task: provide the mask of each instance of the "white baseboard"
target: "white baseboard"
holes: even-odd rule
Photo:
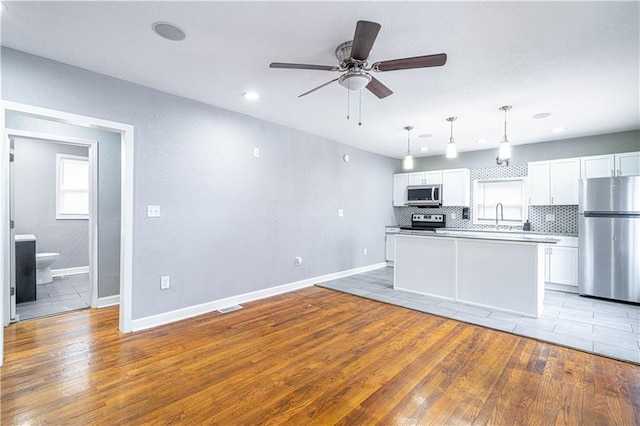
[[[84,266],[80,267],[77,267],[57,269],[52,269],[51,271],[52,277],[58,277],[68,275],[73,275],[80,274],[89,273],[89,266]]]
[[[329,274],[256,291],[213,301],[168,312],[132,320],[131,323],[131,328],[134,332],[159,326],[182,320],[214,311],[233,305],[245,303],[312,286],[316,283],[327,281],[386,267],[386,262],[380,263]]]
[[[565,292],[578,294],[578,286],[572,285],[568,285],[545,282],[545,289],[552,290],[563,291]]]
[[[106,297],[98,298],[97,301],[97,308],[102,308],[110,306],[119,305],[120,297],[119,295],[115,295]]]

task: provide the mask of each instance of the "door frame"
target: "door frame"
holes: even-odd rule
[[[120,280],[119,331],[127,333],[132,331],[133,242],[134,188],[134,125],[122,123],[9,101],[1,101],[0,122],[4,133],[0,150],[0,164],[9,164],[9,147],[5,124],[5,116],[7,111],[58,122],[99,129],[121,134],[121,205]],[[10,270],[9,265],[10,259],[9,204],[9,167],[2,167],[0,174],[0,277],[4,283],[10,280]],[[7,305],[9,296],[8,291],[9,286],[3,285],[0,294],[0,316],[4,326],[8,325]],[[0,333],[0,367],[3,363],[4,347],[4,333]]]
[[[5,132],[8,142],[12,139],[18,138],[40,140],[47,142],[77,146],[88,147],[88,156],[90,180],[89,193],[90,198],[89,207],[89,217],[88,221],[89,229],[89,265],[90,289],[90,304],[91,308],[98,308],[98,276],[97,272],[99,267],[98,258],[98,243],[99,239],[98,226],[99,220],[98,211],[98,177],[99,163],[98,148],[99,144],[96,140],[42,133],[37,132],[6,128]],[[10,296],[9,299],[10,306],[9,313],[13,312],[13,305],[15,297]],[[14,251],[14,246],[10,237],[9,245],[9,250]],[[15,190],[15,183],[10,180],[10,185],[14,185],[10,190]],[[14,281],[14,275],[12,272],[10,280]],[[14,231],[10,230],[10,236]],[[9,265],[10,270],[12,265]]]

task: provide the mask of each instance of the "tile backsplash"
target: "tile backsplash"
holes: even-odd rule
[[[553,206],[530,206],[528,212],[532,231],[537,232],[559,234],[578,234],[578,205]],[[471,219],[462,219],[462,207],[421,208],[417,207],[394,207],[397,223],[401,226],[411,226],[411,213],[423,213],[446,214],[447,227],[454,228],[483,229],[493,229],[493,226],[473,224],[473,208],[470,207]],[[479,169],[471,169],[470,173],[471,187],[471,207],[474,199],[473,182],[477,179],[484,179],[518,177],[527,176],[527,164],[502,167],[495,167]],[[554,215],[554,221],[546,221],[547,215]],[[522,229],[522,227],[512,227],[512,229]],[[451,217],[454,212],[457,218]]]

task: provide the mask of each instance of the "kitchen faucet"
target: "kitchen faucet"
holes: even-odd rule
[[[500,219],[503,220],[504,220],[503,204],[499,202],[496,205],[496,224],[495,226],[497,231],[499,224],[498,207],[500,207]]]

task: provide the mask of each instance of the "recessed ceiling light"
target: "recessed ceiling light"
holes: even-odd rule
[[[476,143],[481,144],[483,144],[487,142],[487,140],[483,138],[479,139],[478,140],[477,138]]]
[[[430,138],[434,135],[430,134],[425,134],[427,133],[419,135],[420,138]]]
[[[184,31],[180,28],[174,24],[167,22],[157,22],[152,25],[152,30],[160,36],[166,39],[174,41],[179,41],[184,40],[186,36]]]
[[[249,91],[250,92],[245,92],[243,95],[244,98],[250,100],[256,100],[260,98],[260,96],[259,94],[255,92]]]
[[[565,127],[558,127],[551,130],[554,133],[558,133],[563,132],[567,130]]]
[[[544,112],[542,113],[538,113],[532,116],[532,119],[543,119],[548,117],[552,115],[553,114],[548,112]]]
[[[423,146],[419,148],[419,151],[423,152],[427,152],[429,148],[425,146]]]

